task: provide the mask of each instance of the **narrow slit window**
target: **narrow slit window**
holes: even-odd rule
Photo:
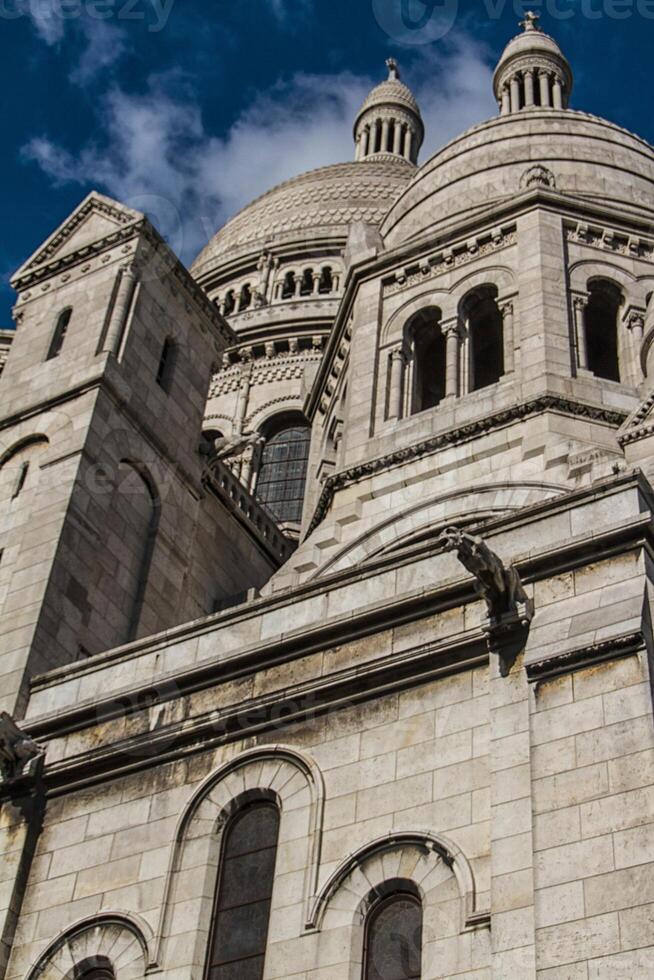
[[[72,309],[66,309],[60,315],[57,321],[48,352],[47,361],[58,357],[62,350],[69,327],[72,314]]]
[[[173,340],[167,338],[163,346],[158,367],[156,378],[157,384],[167,392],[170,390],[174,368],[174,363],[176,351],[176,346]]]
[[[21,463],[17,476],[12,495],[12,500],[18,498],[25,486],[29,472],[29,461],[25,461]]]

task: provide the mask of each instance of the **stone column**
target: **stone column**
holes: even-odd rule
[[[399,120],[395,120],[394,138],[394,142],[393,153],[398,156],[402,156],[402,126]]]
[[[295,284],[294,294],[295,298],[300,298],[301,292],[303,281],[303,275],[299,270],[296,275]]]
[[[535,74],[533,69],[528,69],[525,73],[524,77],[525,91],[525,105],[527,108],[531,108],[535,106]]]
[[[410,126],[407,125],[404,136],[404,150],[403,155],[409,162],[412,158],[412,132]]]
[[[236,406],[234,422],[235,433],[240,435],[243,431],[245,419],[247,415],[251,385],[251,369],[247,366],[242,375]]]
[[[584,370],[588,370],[588,360],[586,336],[585,323],[585,311],[588,302],[588,298],[583,296],[576,296],[573,300],[575,327],[575,337],[577,352],[577,368]]]
[[[627,326],[630,331],[633,343],[633,375],[636,384],[640,384],[643,379],[643,373],[641,357],[641,353],[645,329],[645,314],[637,311],[631,313],[627,321]]]
[[[511,101],[511,111],[514,113],[520,111],[520,82],[518,76],[515,76],[511,81],[510,85]]]
[[[383,153],[389,152],[389,137],[390,123],[389,119],[383,119],[382,124],[381,151]]]
[[[458,317],[448,323],[442,324],[441,329],[446,339],[446,386],[445,397],[457,397],[459,394],[459,362],[460,340],[460,327]]]
[[[405,360],[402,349],[398,348],[390,353],[390,375],[388,416],[389,420],[398,420],[402,418],[403,414],[402,408],[403,390],[403,384]]]
[[[551,107],[550,78],[549,73],[543,70],[539,72],[540,98],[542,108],[543,107]]]
[[[561,79],[556,76],[553,83],[553,105],[555,109],[563,109],[563,87]]]
[[[512,373],[514,369],[514,305],[512,300],[500,302],[499,307],[503,320],[503,342],[504,364],[504,374]]]
[[[320,270],[313,273],[313,295],[319,295],[319,290],[321,278],[321,274]]]
[[[102,349],[118,356],[122,338],[124,334],[131,304],[137,280],[137,273],[134,265],[123,265],[119,272],[119,280],[114,304]]]
[[[509,86],[505,85],[502,91],[501,114],[503,115],[507,115],[511,113],[511,92]]]

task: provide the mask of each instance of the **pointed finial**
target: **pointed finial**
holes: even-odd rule
[[[386,65],[389,71],[389,80],[400,80],[399,68],[397,62],[393,57],[386,60]]]
[[[540,15],[532,11],[528,11],[525,15],[525,19],[519,24],[526,32],[540,31],[539,27]]]

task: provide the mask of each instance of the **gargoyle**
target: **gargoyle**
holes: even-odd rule
[[[17,726],[9,714],[1,711],[0,716],[0,773],[3,782],[9,782],[23,776],[32,761],[43,754],[43,749]]]
[[[474,577],[477,592],[486,602],[489,619],[485,629],[492,652],[498,653],[502,660],[502,674],[508,673],[518,651],[522,636],[526,635],[533,616],[533,604],[525,592],[518,571],[512,566],[506,567],[501,560],[480,537],[471,535],[457,528],[449,528],[444,531],[439,540],[447,551],[456,551],[458,559]]]
[[[211,461],[224,461],[241,455],[250,447],[256,447],[264,443],[265,439],[257,433],[253,433],[247,436],[243,435],[237,435],[230,438],[224,437],[217,439],[213,444],[209,443],[205,443],[201,448],[201,452],[205,455],[209,456]]]

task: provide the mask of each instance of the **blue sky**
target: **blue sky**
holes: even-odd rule
[[[542,10],[542,26],[559,40],[575,71],[574,107],[610,118],[654,142],[649,65],[654,37],[654,0],[544,0],[523,4],[508,0],[0,0],[0,84],[4,145],[0,160],[3,205],[0,214],[0,327],[11,326],[9,276],[94,187],[148,213],[187,263],[234,210],[279,181],[309,168],[352,157],[351,125],[359,103],[372,85],[385,77],[384,60],[394,54],[422,104],[427,130],[423,161],[450,137],[495,112],[490,86],[491,71],[505,43],[517,30],[519,8]]]

